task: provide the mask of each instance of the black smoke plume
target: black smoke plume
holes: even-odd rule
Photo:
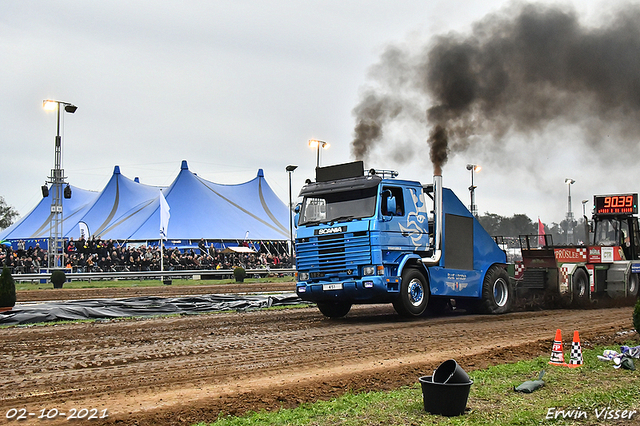
[[[354,132],[355,136],[352,142],[352,150],[357,158],[364,158],[368,155],[371,144],[378,141],[382,138],[382,128],[388,121],[398,116],[402,109],[402,105],[397,101],[387,96],[379,95],[373,92],[369,92],[363,99],[363,100],[354,110],[354,114],[360,117],[355,127]]]
[[[637,146],[640,132],[640,5],[628,5],[618,11],[603,11],[603,20],[598,27],[580,23],[576,11],[568,7],[533,4],[515,4],[474,24],[469,35],[451,33],[436,37],[424,46],[390,46],[372,71],[376,89],[370,89],[353,111],[357,121],[351,153],[358,159],[365,159],[377,143],[393,144],[383,138],[387,126],[396,120],[415,120],[415,115],[406,111],[422,110],[421,117],[416,121],[431,128],[428,139],[434,168],[440,168],[446,163],[449,153],[464,152],[476,139],[488,144],[485,148],[499,155],[502,141],[509,135],[527,135],[545,130],[550,125],[575,125],[583,131],[583,142],[594,148],[607,147],[607,135],[614,134],[618,145]]]

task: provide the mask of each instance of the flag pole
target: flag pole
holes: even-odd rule
[[[539,217],[538,218],[538,244],[539,248],[542,248],[546,246],[546,241],[544,224],[541,221]]]
[[[160,236],[159,241],[161,253],[161,281],[165,284],[170,285],[172,281],[168,280],[166,282],[162,273],[164,271],[163,258],[163,243],[167,236],[168,228],[168,224],[170,216],[170,208],[161,190],[159,195],[160,213]]]

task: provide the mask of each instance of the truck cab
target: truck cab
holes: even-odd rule
[[[303,198],[296,219],[296,259],[297,277],[296,292],[304,300],[316,302],[321,312],[330,317],[346,316],[353,303],[392,303],[397,312],[404,316],[418,316],[423,314],[428,306],[441,306],[453,298],[467,298],[479,302],[489,298],[489,310],[495,313],[508,310],[511,302],[511,286],[503,267],[506,256],[452,192],[441,187],[441,177],[432,184],[423,185],[415,181],[397,179],[397,172],[371,170],[365,173],[362,161],[317,169],[316,182],[308,182],[299,193]],[[488,275],[491,289],[483,291],[483,284]]]

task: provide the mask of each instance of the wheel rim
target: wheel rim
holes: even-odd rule
[[[586,294],[586,283],[584,279],[578,279],[576,285],[576,296],[580,298],[584,297]]]
[[[408,288],[409,302],[414,306],[419,306],[423,302],[424,298],[424,289],[422,283],[417,279],[413,279],[409,284]]]
[[[635,295],[637,291],[638,285],[638,276],[635,274],[634,274],[630,277],[629,284],[629,290],[628,290],[631,295]]]
[[[494,298],[496,305],[500,307],[504,307],[507,303],[508,299],[508,286],[504,279],[500,279],[495,280],[493,287],[493,292]]]

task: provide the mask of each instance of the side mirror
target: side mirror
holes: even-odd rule
[[[297,204],[294,209],[295,214],[294,217],[294,227],[296,228],[298,227],[300,211],[301,211],[301,205],[299,204]]]
[[[388,215],[393,216],[394,216],[397,208],[396,202],[396,198],[392,196],[390,196],[386,199],[387,209]]]

